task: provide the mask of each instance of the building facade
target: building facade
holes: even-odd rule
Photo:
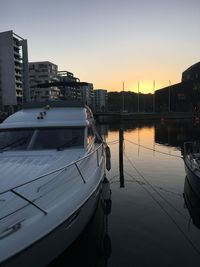
[[[199,86],[200,84],[200,62],[196,62],[198,63],[194,64],[187,69],[182,73],[182,82],[186,82],[189,81],[194,83],[194,84]]]
[[[27,40],[24,39],[11,31],[8,31],[0,33],[0,110],[8,113],[12,113],[17,110],[21,108],[23,102],[28,101],[30,96],[29,91],[28,64],[28,59]]]
[[[76,82],[80,82],[80,80],[78,78],[74,77],[73,73],[66,71],[59,71],[57,72],[57,76],[58,80],[62,83],[59,85],[60,93],[60,97],[64,99],[72,99],[81,100],[81,96],[80,89],[79,87],[75,86]]]
[[[196,112],[200,113],[200,61],[186,69],[182,74],[182,82],[160,89],[155,92],[155,96],[156,112],[192,112],[196,113]]]
[[[56,82],[58,82],[57,71],[58,73],[58,66],[55,64],[48,61],[44,61],[40,62],[30,62],[29,65],[29,72],[30,92],[30,100],[33,101],[42,101],[58,99],[60,95],[60,89],[56,86],[48,86],[50,87],[44,86],[45,87],[39,86],[39,85],[51,83]]]
[[[86,83],[85,85],[79,86],[81,98],[81,101],[87,105],[91,108],[94,109],[94,99],[93,84],[91,83]]]
[[[95,89],[94,92],[94,110],[97,112],[104,112],[108,110],[108,95],[107,90],[103,89]]]

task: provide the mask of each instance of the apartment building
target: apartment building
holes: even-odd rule
[[[81,97],[81,101],[86,104],[91,108],[94,108],[94,97],[93,84],[91,83],[85,83],[85,85],[79,86]]]
[[[200,114],[200,62],[197,62],[182,72],[182,78],[181,82],[155,91],[155,104],[157,112],[167,112],[165,111],[174,112],[192,112]]]
[[[81,81],[78,78],[74,77],[74,74],[68,71],[58,71],[57,73],[57,77],[60,82],[59,88],[60,90],[60,97],[63,99],[73,99],[80,100],[81,98],[80,88],[75,84]]]
[[[57,77],[58,67],[57,65],[48,61],[43,61],[41,62],[30,62],[29,65],[29,72],[30,92],[30,100],[33,101],[42,101],[58,99],[60,95],[60,89],[56,86],[48,86],[48,83],[52,83],[57,82],[59,81]]]
[[[183,70],[182,77],[182,82],[186,82],[188,81],[193,82],[194,85],[200,88],[200,62],[198,62],[194,64],[188,68],[184,71]]]
[[[21,109],[22,103],[29,100],[29,89],[28,66],[28,60],[27,41],[12,31],[0,32],[0,110],[8,113],[12,113],[18,109]]]
[[[103,89],[95,89],[94,92],[94,108],[96,112],[103,112],[108,110],[108,97],[107,90]]]

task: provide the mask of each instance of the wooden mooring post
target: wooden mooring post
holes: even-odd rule
[[[120,128],[119,131],[119,165],[120,181],[120,187],[124,187],[125,186],[124,183],[124,177],[123,162],[123,151],[124,147],[123,149],[124,141],[124,132],[123,128]]]

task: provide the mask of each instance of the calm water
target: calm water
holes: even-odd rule
[[[101,125],[100,129],[102,134],[110,146],[112,155],[112,168],[108,175],[112,192],[112,203],[111,212],[105,210],[100,203],[93,219],[81,236],[54,264],[58,266],[105,266],[112,267],[121,266],[125,267],[134,266],[200,266],[200,219],[200,215],[194,218],[195,226],[185,205],[183,196],[184,190],[194,201],[196,199],[189,187],[185,175],[182,153],[183,142],[200,138],[200,125],[194,126],[191,121],[178,122],[174,121],[161,123],[145,122],[138,124],[130,122],[122,125]],[[124,126],[124,181],[125,187],[120,188],[118,147],[119,129]],[[196,209],[200,213],[200,206],[197,199]]]

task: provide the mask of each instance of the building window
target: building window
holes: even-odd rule
[[[38,68],[47,68],[47,65],[45,64],[38,64]]]
[[[34,70],[35,69],[35,65],[33,64],[34,65],[29,65],[29,70]]]
[[[49,76],[47,75],[40,75],[37,77],[42,78],[47,78]]]
[[[185,100],[185,95],[181,93],[180,93],[177,95],[179,100]]]

